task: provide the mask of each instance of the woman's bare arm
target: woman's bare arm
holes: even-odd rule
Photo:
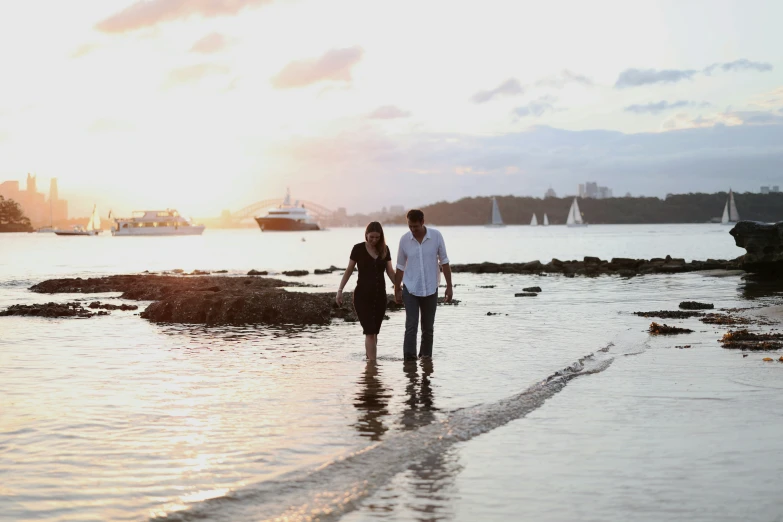
[[[352,258],[349,262],[347,267],[342,278],[337,292],[336,299],[338,306],[342,306],[342,293],[344,288],[351,276],[356,263]]]

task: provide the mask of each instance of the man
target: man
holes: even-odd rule
[[[406,214],[409,230],[400,240],[395,278],[395,301],[399,304],[405,303],[406,319],[403,353],[405,360],[416,360],[416,340],[420,314],[422,334],[419,357],[424,358],[432,358],[434,323],[438,293],[439,264],[446,281],[445,301],[451,302],[453,295],[451,272],[444,240],[440,232],[424,225],[424,215],[421,210],[413,209]]]

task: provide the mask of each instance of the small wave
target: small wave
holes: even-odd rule
[[[246,486],[221,496],[206,499],[185,509],[185,504],[170,508],[171,511],[152,518],[156,521],[229,520],[319,521],[334,520],[358,507],[359,502],[411,465],[428,457],[442,454],[455,443],[466,441],[525,416],[543,405],[545,401],[559,392],[574,378],[601,372],[610,366],[614,359],[608,347],[580,359],[571,365],[551,375],[520,393],[489,404],[483,404],[453,411],[444,419],[421,427],[415,430],[397,433],[376,444],[326,463],[309,472],[293,472],[276,479]]]

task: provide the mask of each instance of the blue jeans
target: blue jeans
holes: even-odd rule
[[[437,291],[431,295],[423,297],[412,295],[403,285],[403,301],[406,313],[405,333],[404,337],[403,354],[405,358],[416,358],[416,350],[417,332],[419,324],[419,316],[421,313],[421,324],[422,336],[419,357],[432,357],[434,322],[437,305]]]

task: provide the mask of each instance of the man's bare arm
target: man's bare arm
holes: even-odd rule
[[[452,275],[449,263],[441,265],[441,266],[444,277],[447,285],[445,294],[445,298],[446,302],[450,302],[453,298]]]

